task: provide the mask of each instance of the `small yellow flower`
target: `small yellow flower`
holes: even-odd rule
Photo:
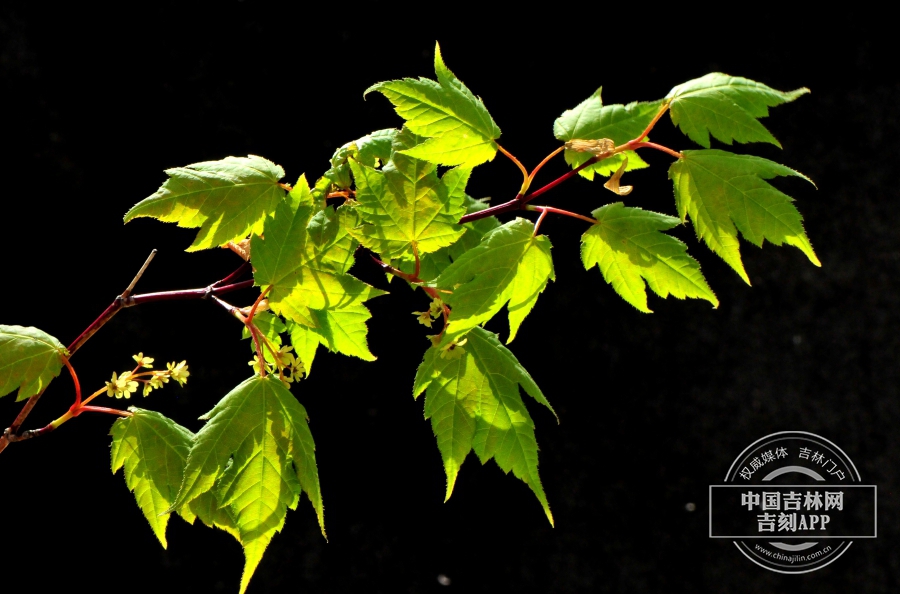
[[[432,318],[436,319],[443,314],[443,301],[438,298],[434,298],[429,307],[429,313]]]
[[[190,374],[185,360],[177,364],[175,362],[167,363],[168,373],[170,377],[182,386],[186,383],[187,379]]]
[[[152,369],[152,363],[154,362],[154,358],[148,357],[143,356],[142,352],[132,357],[138,364],[140,366],[147,369]]]
[[[441,358],[451,360],[461,357],[465,352],[463,345],[467,343],[467,339],[463,339],[461,340],[455,340],[441,349],[440,356]]]
[[[431,329],[433,320],[430,312],[426,311],[424,312],[416,311],[412,314],[418,316],[417,320],[421,324]]]
[[[139,386],[138,382],[132,379],[131,373],[127,371],[119,375],[113,372],[111,381],[106,383],[107,396],[113,396],[117,398],[130,398],[131,393],[136,392]]]
[[[106,382],[106,391],[108,397],[112,397],[116,395],[117,389],[117,383],[118,381],[116,372],[113,372],[112,377],[110,381]]]
[[[289,370],[293,381],[298,381],[304,378],[306,374],[305,366],[301,360],[295,358],[293,363]]]
[[[149,385],[154,389],[158,389],[162,388],[164,384],[168,383],[169,379],[169,371],[154,371],[153,374],[149,380]]]

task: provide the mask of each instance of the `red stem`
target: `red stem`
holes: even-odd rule
[[[629,150],[641,148],[653,148],[666,153],[678,159],[683,158],[683,154],[679,152],[653,142],[638,142],[634,143],[630,142],[627,145]]]
[[[573,212],[547,206],[529,206],[528,210],[538,211],[542,213],[538,222],[541,221],[546,213],[550,212],[579,219],[594,224],[600,222],[595,219]]]
[[[130,292],[140,274],[140,272],[126,290],[115,299],[94,322],[89,325],[68,347],[70,357],[121,309],[141,304],[159,301],[178,300],[203,299],[253,286],[254,280],[249,280],[223,286],[217,286],[240,276],[248,270],[250,264],[244,263],[241,267],[223,279],[205,288],[143,294],[131,296]],[[10,441],[15,439],[22,425],[42,395],[43,391],[28,399],[13,422],[0,437],[0,453],[4,450]],[[69,369],[76,384],[76,394],[80,404],[80,387],[73,370]],[[45,430],[41,429],[28,434],[32,436],[42,435]],[[146,268],[146,264],[141,268],[141,274]]]
[[[68,369],[73,380],[75,386],[76,394],[75,402],[71,408],[73,409],[81,406],[82,398],[80,383],[77,375],[74,369],[70,363],[67,357],[60,355],[65,365]]]
[[[655,143],[647,142],[641,142],[651,131],[668,109],[668,104],[664,104],[659,111],[641,134],[624,145],[617,147],[612,151],[594,156],[581,165],[535,191],[524,196],[520,193],[512,200],[483,210],[467,214],[458,221],[460,225],[491,216],[522,209],[531,201],[539,196],[571,178],[585,168],[622,150],[629,150],[641,148],[653,148],[667,153],[677,158],[684,157],[681,153]],[[541,162],[531,175],[530,181],[541,167],[563,149],[557,149]]]
[[[520,194],[508,202],[479,211],[467,214],[459,220],[459,224],[463,224],[491,216],[515,210],[520,210],[530,201],[540,195],[550,190],[569,179],[584,169],[604,158],[607,158],[612,153],[603,153],[603,154],[595,156],[576,168],[564,174],[552,182],[533,192],[524,197]]]
[[[124,417],[129,417],[134,415],[130,412],[112,408],[88,405],[84,405],[73,411],[73,416],[77,416],[83,412],[96,412],[116,415]]]
[[[247,271],[251,269],[249,262],[244,262],[240,267],[226,277],[210,285],[210,287],[217,287],[224,284],[228,283],[237,278],[244,275]]]
[[[537,236],[540,226],[546,215],[548,211],[545,209],[541,209],[541,213],[535,224],[534,229],[533,236]],[[538,206],[534,208],[539,208]]]

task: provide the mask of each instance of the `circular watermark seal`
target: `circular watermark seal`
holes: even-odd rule
[[[724,483],[710,486],[710,538],[731,539],[744,556],[763,568],[780,573],[794,574],[811,572],[833,563],[849,548],[855,539],[876,538],[877,489],[875,485],[865,485],[851,459],[834,443],[818,435],[800,431],[784,431],[765,436],[753,443],[738,455],[727,472]]]

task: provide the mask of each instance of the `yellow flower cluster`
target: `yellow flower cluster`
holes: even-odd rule
[[[273,375],[277,374],[280,380],[287,385],[295,381],[299,381],[307,374],[303,362],[294,355],[292,346],[287,345],[281,347],[277,352],[273,353],[274,365],[266,361],[266,371]],[[248,363],[253,369],[256,374],[260,374],[260,361],[258,355],[254,355],[253,360]]]
[[[138,365],[133,371],[125,371],[120,374],[113,372],[111,380],[106,383],[106,392],[108,396],[118,398],[130,398],[131,394],[136,393],[140,383],[144,384],[142,392],[144,397],[148,396],[152,390],[161,388],[173,378],[182,387],[190,374],[186,361],[167,363],[167,370],[152,370],[154,358],[144,356],[142,352],[132,357]],[[138,372],[141,368],[152,371]]]

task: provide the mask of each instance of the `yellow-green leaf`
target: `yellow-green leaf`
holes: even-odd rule
[[[602,87],[577,106],[563,113],[554,123],[554,136],[561,141],[611,139],[615,145],[620,145],[636,138],[641,134],[660,110],[662,102],[634,102],[626,105],[616,104],[603,106],[601,95]],[[587,167],[578,173],[591,181],[595,173],[607,177],[616,171],[626,157],[628,158],[627,171],[645,168],[649,165],[633,151],[624,151]],[[564,154],[566,162],[574,168],[581,165],[594,156],[588,152],[579,152],[567,149]]]
[[[780,176],[792,176],[810,181],[806,176],[785,166],[763,158],[717,150],[683,151],[683,157],[672,164],[669,170],[669,178],[673,180],[678,214],[683,221],[690,216],[697,235],[750,285],[750,281],[744,269],[739,251],[738,230],[744,238],[760,248],[766,239],[776,245],[788,244],[799,248],[814,265],[821,265],[804,230],[800,213],[793,205],[793,199],[775,188],[765,180]]]
[[[555,280],[549,239],[545,236],[534,237],[534,225],[528,220],[518,218],[491,231],[478,246],[465,252],[445,270],[433,283],[439,289],[450,292],[441,296],[452,309],[449,326],[444,338],[444,344],[490,319],[506,304],[509,313],[510,335],[508,342],[513,340],[522,321],[535,305],[538,297],[551,279]]]
[[[308,427],[306,410],[279,380],[270,376],[263,378],[255,376],[237,386],[203,417],[208,422],[194,438],[177,499],[170,509],[178,509],[214,489],[218,507],[230,508],[245,555],[245,568],[240,587],[243,594],[271,538],[282,529],[288,507],[295,510],[301,491],[305,492],[312,504],[324,535],[323,507],[314,451],[314,442]]]
[[[582,238],[582,260],[587,270],[597,265],[605,279],[622,298],[642,312],[649,313],[645,283],[658,295],[664,298],[671,294],[680,299],[688,297],[705,299],[717,307],[718,301],[702,274],[698,262],[686,254],[687,246],[682,242],[661,232],[681,224],[677,218],[625,206],[620,202],[606,205],[594,211],[592,216],[599,221],[586,231]]]
[[[247,157],[228,157],[219,161],[203,162],[167,170],[168,179],[154,194],[135,205],[125,216],[125,223],[140,217],[151,217],[166,222],[176,222],[180,227],[201,228],[188,251],[193,251],[226,245],[230,241],[239,241],[254,233],[262,233],[265,216],[273,212],[285,193],[278,183],[285,173],[281,167],[261,157],[251,155]]]
[[[502,134],[482,102],[446,67],[440,52],[440,47],[436,45],[434,62],[437,81],[424,78],[415,79],[409,78],[378,83],[366,90],[365,94],[374,91],[380,92],[388,98],[411,131],[428,140],[402,152],[412,157],[438,164],[471,168],[494,158],[498,147],[494,141]]]
[[[398,151],[415,143],[417,138],[405,130],[395,140],[394,151],[389,161],[381,171],[351,159],[350,164],[356,184],[357,211],[363,221],[363,225],[350,231],[362,244],[376,252],[385,260],[413,257],[413,243],[420,255],[436,251],[455,242],[465,231],[457,222],[465,213],[465,187],[471,170],[457,168],[447,171],[442,178],[438,178],[435,164],[408,156]]]
[[[768,115],[768,108],[792,101],[809,92],[805,87],[789,92],[778,91],[758,82],[721,73],[711,73],[674,87],[667,96],[672,120],[690,139],[706,148],[710,147],[709,134],[725,144],[731,145],[734,140],[742,143],[755,142],[767,142],[780,147],[779,141],[757,120]]]
[[[124,466],[124,474],[127,487],[133,492],[138,505],[164,549],[167,545],[165,533],[170,514],[170,509],[175,500],[182,481],[182,474],[194,436],[192,432],[157,412],[131,407],[132,416],[118,419],[112,426],[111,468],[114,474]],[[193,514],[188,510],[183,511],[188,521],[193,522]]]
[[[346,273],[354,262],[353,253],[357,245],[344,226],[336,223],[318,233],[323,223],[315,218],[322,213],[327,220],[338,216],[331,207],[320,209],[310,198],[305,178],[301,178],[295,186],[289,200],[280,202],[273,216],[267,219],[265,237],[253,236],[251,247],[255,282],[262,286],[271,286],[268,298],[271,308],[291,322],[304,326],[318,335],[322,343],[332,350],[367,360],[374,359],[366,343],[364,322],[371,316],[363,302],[384,293]],[[309,227],[312,223],[317,233],[311,233]],[[303,361],[308,370],[311,362]]]
[[[17,400],[23,400],[43,391],[54,377],[59,374],[63,365],[62,356],[68,356],[68,351],[56,338],[36,328],[11,325],[0,325],[0,398],[18,389]]]
[[[430,347],[417,371],[414,387],[415,398],[425,390],[425,418],[431,420],[447,476],[446,500],[451,496],[459,469],[469,452],[474,450],[482,464],[493,458],[505,473],[511,471],[528,485],[540,502],[549,521],[554,522],[538,473],[538,449],[534,434],[534,424],[521,398],[519,386],[540,403],[552,410],[548,402],[532,378],[508,349],[500,343],[496,335],[475,327],[468,335],[464,345],[455,347],[463,352],[451,357],[439,347]]]

